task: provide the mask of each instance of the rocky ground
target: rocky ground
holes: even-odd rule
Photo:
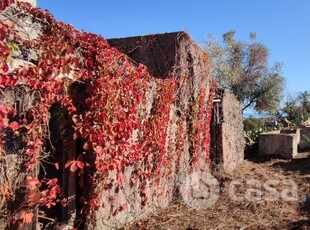
[[[180,201],[175,203],[164,209],[160,210],[145,220],[134,223],[124,229],[169,229],[173,230],[182,229],[192,230],[197,229],[256,229],[310,229],[310,156],[305,155],[303,158],[291,160],[275,159],[256,159],[246,160],[230,175],[219,172],[216,173],[216,177],[221,181],[222,193],[216,204],[205,210],[196,210],[189,208]],[[229,191],[236,180],[238,185],[234,187],[234,192],[243,199],[234,201],[229,194]],[[262,186],[262,192],[260,198],[255,191],[250,199],[246,198],[247,193],[251,197],[250,189],[258,188],[254,186]],[[278,198],[268,202],[266,199],[271,198],[271,192],[272,188]],[[298,194],[286,193],[292,190],[293,186],[296,186]],[[258,197],[257,201],[251,200],[253,198]],[[297,199],[288,200],[290,197]],[[242,184],[238,183],[243,180]]]

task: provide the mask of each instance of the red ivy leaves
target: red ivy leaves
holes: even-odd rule
[[[7,37],[8,33],[8,27],[2,23],[0,22],[0,58],[0,81],[3,82],[4,80],[3,81],[4,76],[1,76],[2,74],[7,72],[8,70],[8,65],[6,62],[8,56],[10,51],[8,46],[7,46],[3,40]]]
[[[1,106],[0,104],[0,132],[5,128],[9,127],[10,128],[14,131],[16,131],[19,127],[18,123],[15,121],[11,122],[10,124],[9,120],[15,117],[16,113],[15,109],[11,107]]]
[[[211,88],[209,96],[208,105],[206,109],[206,113],[207,113],[206,117],[205,126],[205,132],[206,132],[204,140],[204,146],[206,154],[206,159],[209,164],[211,163],[210,154],[210,143],[211,139],[210,132],[211,123],[212,115],[213,104],[214,88]]]
[[[3,41],[9,34],[9,27],[5,24],[2,22],[0,22],[0,40]]]
[[[34,215],[35,214],[31,212],[27,212],[23,211],[20,213],[20,217],[19,224],[21,226],[24,224],[28,224],[32,223]]]
[[[15,121],[14,121],[10,123],[9,128],[11,128],[13,131],[17,131],[19,128],[19,124]]]
[[[85,165],[85,163],[79,160],[74,160],[70,161],[65,164],[65,168],[66,168],[70,167],[70,171],[73,172],[74,172],[78,169],[83,169]]]
[[[158,177],[162,167],[169,168],[170,152],[166,150],[167,144],[167,129],[169,124],[171,105],[174,101],[176,90],[176,82],[173,78],[152,80],[145,66],[134,67],[125,55],[113,48],[100,36],[88,33],[82,33],[65,24],[55,21],[51,15],[47,12],[24,6],[25,10],[39,19],[43,19],[49,26],[43,29],[42,39],[36,42],[17,40],[26,47],[36,47],[40,56],[36,62],[37,66],[16,69],[13,73],[8,73],[6,60],[9,53],[9,49],[5,42],[0,41],[0,66],[3,70],[0,74],[0,88],[14,87],[20,84],[26,85],[32,93],[36,93],[41,96],[35,101],[33,108],[27,111],[23,121],[19,120],[13,121],[8,118],[8,112],[6,107],[0,106],[0,130],[8,127],[15,131],[19,131],[25,140],[25,150],[24,155],[28,157],[25,165],[29,169],[35,169],[41,159],[40,155],[42,151],[44,136],[49,117],[49,108],[56,102],[61,104],[62,108],[67,110],[72,119],[75,137],[84,140],[84,150],[95,154],[95,167],[99,176],[111,169],[117,172],[116,184],[121,186],[125,180],[123,173],[124,168],[135,164],[139,166],[138,172],[129,179],[132,184],[138,184],[138,180],[147,180]],[[43,205],[50,207],[60,201],[56,198],[61,192],[56,180],[42,181],[31,177],[26,180],[29,191],[28,202],[30,206]],[[142,112],[147,93],[154,82],[157,86],[156,98],[151,114],[146,118]],[[84,158],[67,162],[64,167],[74,172],[80,169],[81,175],[86,165]],[[86,100],[77,100],[71,89],[72,83],[86,85],[85,91],[75,93],[84,95]],[[86,204],[94,209],[98,203],[98,194],[92,194]],[[8,27],[0,23],[0,38],[5,39],[9,33]],[[148,198],[145,191],[145,187],[141,186],[142,205],[146,205]],[[55,162],[55,168],[59,169],[59,164]],[[94,178],[93,186],[98,185]],[[97,175],[97,180],[104,179]],[[125,204],[120,211],[126,209]],[[157,184],[160,180],[154,180]],[[134,132],[136,137],[132,138]]]
[[[30,191],[34,191],[40,187],[41,185],[41,183],[39,179],[35,177],[29,176],[26,177],[26,182],[27,186]]]
[[[62,200],[59,200],[58,197],[61,193],[61,190],[58,184],[58,179],[56,178],[52,179],[48,179],[43,181],[38,180],[38,178],[27,176],[27,187],[29,191],[27,198],[27,202],[30,207],[39,206],[47,206],[45,207],[49,208],[52,206],[56,205],[57,202],[62,204]]]

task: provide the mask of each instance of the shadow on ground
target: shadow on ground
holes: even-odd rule
[[[304,220],[293,222],[287,226],[287,229],[292,230],[306,230],[310,229],[310,219],[308,220]]]
[[[310,174],[310,157],[305,157],[307,158],[296,159],[288,160],[290,161],[278,162],[275,163],[271,166],[278,168],[282,168],[283,170],[298,173],[304,175]]]
[[[280,156],[259,156],[258,153],[258,145],[259,144],[255,143],[254,144],[247,146],[246,145],[245,154],[245,159],[250,161],[254,163],[264,163],[274,160],[272,159],[284,160],[275,162],[272,166],[276,168],[280,168],[286,171],[297,173],[304,175],[310,174],[310,155],[308,154],[300,153],[300,155],[305,155],[302,157],[297,159],[293,159],[287,160]]]
[[[281,170],[289,175],[299,174],[302,178],[301,183],[310,185],[310,158],[309,154],[304,157],[296,159],[284,159],[279,156],[258,156],[258,145],[254,145],[247,149],[246,148],[245,157],[246,159],[254,163],[259,164],[270,163],[270,167]],[[308,219],[295,221],[285,226],[285,229],[297,230],[302,229],[306,229],[306,230],[310,229],[310,190],[309,188],[305,195],[304,201],[300,203],[299,207],[299,211],[301,215],[308,216]]]

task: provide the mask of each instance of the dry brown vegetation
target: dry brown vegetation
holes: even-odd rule
[[[220,175],[223,188],[223,192],[215,205],[205,210],[196,210],[190,209],[185,205],[180,202],[177,202],[164,209],[160,210],[145,220],[134,223],[130,226],[128,226],[124,229],[169,229],[173,230],[182,229],[192,230],[197,229],[274,229],[310,229],[310,156],[302,159],[286,160],[275,159],[255,160],[250,161],[246,160],[240,165],[236,169],[232,175]],[[294,180],[298,186],[298,194],[300,198],[298,201],[285,201],[281,199],[277,201],[263,201],[255,202],[246,200],[238,202],[234,201],[229,197],[228,190],[229,184],[235,179],[254,179],[259,180],[262,184],[268,180]],[[279,191],[283,191],[285,186],[281,183],[275,187]],[[267,191],[263,189],[262,196],[266,195]],[[237,190],[242,193],[242,189],[247,189],[244,187]]]

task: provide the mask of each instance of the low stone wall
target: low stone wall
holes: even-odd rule
[[[260,135],[258,144],[259,146],[259,155],[268,155],[281,156],[288,159],[292,158],[297,155],[297,150],[298,140],[296,134],[280,134],[280,132],[273,132],[269,133],[265,133]]]
[[[264,133],[259,136],[259,155],[277,155],[281,156],[285,158],[295,158],[298,154],[299,151],[304,151],[310,148],[310,143],[309,139],[310,135],[310,127],[292,127],[289,129],[284,129],[280,131],[276,131],[272,132]]]

